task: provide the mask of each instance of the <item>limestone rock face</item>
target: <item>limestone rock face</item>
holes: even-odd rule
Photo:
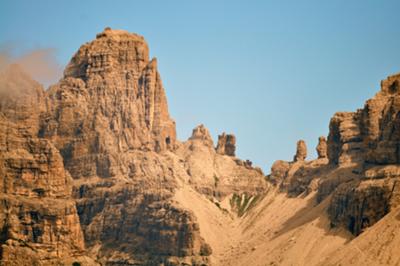
[[[200,125],[193,129],[192,134],[192,136],[188,139],[193,141],[193,143],[201,143],[201,145],[204,145],[209,147],[213,147],[213,141],[210,134],[208,130],[203,124]]]
[[[64,77],[60,82],[49,89],[46,94],[46,104],[47,110],[42,116],[40,136],[54,143],[63,157],[65,166],[73,177],[73,192],[87,248],[96,259],[105,264],[162,264],[172,260],[178,263],[189,260],[196,264],[207,263],[207,258],[212,252],[200,235],[196,219],[192,213],[173,202],[172,198],[178,185],[177,180],[182,177],[183,167],[171,152],[176,148],[175,123],[169,116],[166,98],[155,59],[149,60],[147,44],[141,36],[118,30],[107,29],[93,41],[81,46],[65,70]]]
[[[41,86],[32,80],[16,66],[12,66],[0,75],[1,96],[0,101],[0,220],[0,256],[2,265],[31,265],[45,260],[49,263],[58,264],[66,258],[75,258],[78,262],[80,257],[84,252],[84,241],[74,201],[71,196],[72,180],[69,174],[65,171],[62,158],[56,148],[47,140],[38,138],[39,118],[44,102],[44,92]]]
[[[330,205],[328,211],[331,221],[331,225],[334,226],[342,225],[355,235],[359,235],[364,229],[374,224],[390,211],[390,207],[389,203],[390,193],[389,187],[378,185],[364,183],[358,184],[355,182],[348,184],[344,184],[337,188],[334,194]]]
[[[202,252],[207,246],[199,232],[199,227],[195,216],[190,211],[183,208],[171,199],[177,187],[177,179],[184,179],[185,172],[178,160],[173,154],[162,156],[154,151],[134,151],[121,162],[129,168],[128,173],[124,176],[118,176],[106,179],[100,178],[87,178],[76,182],[73,193],[76,200],[78,212],[88,248],[102,263],[121,264],[126,263],[144,265],[166,263],[171,260],[180,263],[187,260],[199,263],[207,263],[209,254]]]
[[[297,264],[290,258],[284,261],[281,252],[296,251],[304,242],[323,243],[310,238],[310,231],[338,244],[336,232],[328,227],[343,227],[355,236],[372,233],[367,227],[382,228],[381,220],[398,221],[400,217],[392,215],[400,206],[400,130],[400,94],[399,90],[400,74],[392,76],[382,82],[382,90],[361,109],[353,113],[336,113],[330,122],[328,140],[321,136],[317,147],[318,159],[306,161],[307,151],[305,141],[299,140],[293,162],[275,161],[268,177],[249,160],[235,158],[236,137],[225,133],[219,136],[216,149],[208,129],[203,125],[196,127],[187,141],[176,141],[175,124],[169,115],[166,98],[155,59],[150,60],[148,47],[143,37],[123,31],[106,28],[94,41],[84,44],[71,59],[60,82],[45,91],[16,66],[12,66],[0,76],[0,265],[157,265],[237,265],[265,265],[264,256],[272,254],[270,263]],[[375,252],[381,261],[390,261]],[[394,233],[398,227],[391,226]],[[372,237],[380,233],[373,231]],[[340,241],[351,240],[351,236]]]
[[[304,140],[299,140],[297,143],[296,153],[294,157],[294,160],[295,162],[300,161],[304,161],[306,159],[307,155],[307,149],[306,144]]]
[[[325,198],[332,192],[332,199],[328,211],[333,226],[342,225],[355,235],[360,234],[366,228],[374,224],[399,204],[399,189],[397,185],[399,175],[397,167],[399,160],[399,135],[400,93],[398,86],[400,79],[400,74],[386,78],[381,84],[381,90],[372,99],[368,100],[363,109],[353,113],[337,113],[331,120],[328,141],[328,155],[330,162],[338,167],[337,174],[322,180],[319,187],[318,196],[319,201]]]
[[[376,94],[374,98],[368,100],[362,112],[361,118],[363,131],[362,133],[365,152],[365,160],[367,163],[382,164],[396,164],[400,162],[400,113],[400,95],[400,74],[389,77],[381,83],[381,91]]]
[[[319,141],[317,146],[316,149],[318,155],[318,159],[323,159],[328,157],[327,152],[327,142],[325,137],[324,136],[320,136],[322,137],[319,137]]]
[[[376,94],[372,99],[368,100],[363,109],[361,109],[354,113],[337,113],[332,119],[330,125],[330,133],[328,139],[328,155],[331,162],[338,164],[359,164],[364,162],[375,164],[394,164],[399,162],[399,119],[398,115],[400,106],[399,90],[400,74],[389,77],[381,83],[381,91]]]
[[[185,143],[176,142],[175,123],[169,116],[166,99],[155,59],[149,60],[147,44],[141,36],[117,30],[107,29],[93,41],[83,45],[74,56],[65,70],[63,78],[46,92],[40,89],[27,78],[19,79],[21,90],[11,100],[5,96],[0,104],[2,153],[0,157],[2,180],[0,187],[2,191],[0,206],[7,211],[1,212],[0,227],[3,259],[14,260],[18,254],[25,257],[19,263],[26,263],[33,252],[41,252],[35,258],[40,264],[45,256],[55,264],[72,263],[63,259],[71,258],[82,264],[95,265],[97,261],[105,265],[208,265],[214,249],[204,240],[197,219],[189,204],[175,200],[176,191],[185,186],[191,187],[207,198],[218,201],[234,195],[238,197],[244,195],[252,201],[264,193],[268,186],[262,171],[249,163],[241,164],[234,158],[235,138],[231,135],[224,135],[223,155],[216,153],[211,136],[206,128],[202,125],[194,129],[192,137]],[[33,247],[32,251],[17,243],[26,243]],[[250,207],[242,204],[240,209],[241,214]]]
[[[85,176],[92,176],[109,177],[121,174],[123,166],[119,163],[123,154],[133,150],[152,150],[158,152],[174,149],[176,137],[175,123],[169,116],[166,97],[157,68],[157,63],[156,59],[149,60],[149,53],[147,44],[141,36],[118,30],[107,29],[102,33],[97,35],[95,40],[82,46],[71,60],[65,71],[63,79],[57,84],[49,89],[46,100],[48,110],[42,122],[41,136],[53,141],[64,157],[66,167],[74,178]]]
[[[251,164],[246,163],[231,156],[223,156],[227,153],[217,153],[213,146],[211,138],[207,129],[202,124],[193,130],[193,135],[177,149],[176,153],[185,163],[185,168],[188,175],[188,182],[199,192],[208,196],[222,199],[231,194],[238,193],[236,194],[246,193],[249,195],[254,195],[261,194],[266,191],[268,185],[262,172],[259,168],[252,167]],[[233,143],[231,140],[227,143]]]
[[[269,176],[268,175],[268,180],[272,183],[276,185],[281,183],[284,179],[286,179],[288,172],[290,168],[290,163],[282,160],[279,160],[274,162],[271,168],[271,172]]]
[[[328,138],[328,157],[330,161],[335,164],[351,166],[352,165],[356,165],[362,163],[363,159],[363,146],[361,134],[361,127],[360,122],[361,114],[360,112],[354,113],[344,112],[336,113],[330,122],[329,128],[330,130]]]
[[[193,213],[172,200],[179,179],[185,171],[178,159],[170,151],[175,149],[175,124],[169,117],[165,95],[157,69],[156,61],[148,59],[148,49],[144,39],[136,35],[107,29],[92,42],[82,46],[70,63],[62,80],[45,92],[26,76],[15,77],[14,71],[2,78],[1,119],[0,135],[1,149],[0,163],[1,181],[0,221],[2,264],[11,261],[16,265],[25,265],[35,261],[40,265],[45,258],[50,265],[71,264],[75,261],[83,265],[96,265],[95,259],[105,264],[163,264],[175,265],[190,262],[196,265],[207,264],[212,250],[200,235],[198,223]],[[21,83],[12,95],[6,90],[16,82]]]
[[[329,134],[327,142],[324,137],[320,137],[317,149],[318,159],[306,162],[306,147],[303,141],[298,142],[296,155],[293,162],[278,161],[274,163],[269,176],[269,180],[277,185],[280,191],[287,193],[289,197],[296,197],[316,191],[316,199],[318,203],[328,199],[328,215],[333,227],[343,227],[356,236],[360,234],[368,227],[372,226],[400,204],[398,182],[400,175],[398,171],[400,139],[399,123],[400,125],[400,93],[399,89],[400,73],[382,81],[381,90],[371,99],[367,101],[363,109],[359,109],[355,112],[340,112],[335,114],[329,123]]]
[[[378,221],[390,211],[400,205],[400,189],[399,185],[400,177],[399,166],[376,166],[367,170],[360,179],[354,179],[349,182],[343,183],[337,188],[333,194],[332,200],[328,210],[332,225],[335,226],[341,225],[345,227],[355,235],[359,235],[366,228],[374,224]]]
[[[232,134],[225,134],[225,132],[218,136],[218,143],[216,149],[217,153],[222,155],[235,156],[236,144],[236,137]]]

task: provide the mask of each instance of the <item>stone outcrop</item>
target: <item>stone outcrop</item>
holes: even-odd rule
[[[268,179],[272,184],[276,185],[282,183],[284,179],[286,179],[287,176],[291,165],[289,164],[291,163],[282,160],[278,160],[274,162],[271,168],[271,172],[269,176],[268,175]]]
[[[192,134],[192,136],[188,139],[191,140],[195,143],[198,143],[195,141],[197,141],[203,145],[210,147],[213,147],[213,141],[210,134],[208,129],[202,124],[193,129]]]
[[[326,168],[319,176],[325,176],[319,181],[317,198],[319,202],[332,195],[329,206],[328,211],[332,226],[343,226],[355,235],[359,235],[368,227],[373,225],[399,204],[399,194],[398,181],[400,177],[398,170],[398,155],[400,135],[398,118],[400,113],[400,93],[398,86],[400,79],[400,75],[394,75],[381,82],[381,90],[372,99],[368,100],[363,109],[358,110],[354,113],[346,112],[336,113],[330,123],[330,129],[327,146],[328,156],[331,166]],[[321,139],[317,149],[320,159],[321,143]]]
[[[361,112],[352,113],[341,112],[335,114],[333,118],[331,119],[329,127],[330,130],[328,138],[328,157],[331,163],[348,166],[356,165],[362,163],[363,159],[363,151],[360,120],[361,116]]]
[[[400,73],[389,77],[381,83],[381,91],[376,94],[374,98],[368,100],[362,112],[361,119],[362,134],[363,140],[363,145],[365,152],[364,158],[366,163],[381,164],[395,164],[400,163],[400,107],[400,99],[399,95],[400,91]]]
[[[400,100],[398,86],[400,79],[400,75],[394,75],[381,82],[381,90],[372,99],[368,100],[364,108],[354,113],[337,113],[331,121],[328,142],[328,153],[331,163],[352,169],[356,176],[352,178],[337,179],[333,182],[338,186],[333,193],[331,204],[328,210],[333,226],[342,225],[356,235],[360,234],[365,228],[374,224],[398,204],[399,193],[397,183],[400,176],[397,170],[399,140],[398,119],[400,112],[399,106]]]
[[[332,201],[329,206],[328,213],[331,220],[331,225],[334,226],[342,225],[355,235],[359,235],[363,230],[378,221],[389,212],[390,208],[389,202],[390,194],[390,187],[365,183],[358,184],[358,181],[344,184],[338,187],[333,195]]]
[[[381,83],[381,91],[376,94],[372,99],[368,100],[364,107],[356,112],[338,113],[331,119],[330,126],[330,131],[328,139],[328,156],[331,162],[340,165],[346,165],[367,163],[376,164],[394,164],[399,162],[398,157],[398,144],[399,140],[398,135],[398,127],[399,99],[398,85],[400,78],[400,74],[389,77]]]
[[[398,170],[400,139],[399,123],[400,111],[400,74],[386,78],[381,84],[381,90],[360,109],[355,112],[337,112],[330,121],[328,140],[320,136],[317,148],[318,159],[310,161],[304,161],[307,155],[305,142],[300,140],[297,144],[297,151],[293,162],[276,161],[273,165],[268,180],[278,186],[281,191],[286,193],[291,197],[295,197],[315,191],[318,204],[328,198],[329,202],[327,211],[333,227],[342,226],[356,236],[375,223],[400,204],[399,185],[400,174]]]
[[[220,200],[233,193],[246,193],[249,195],[256,195],[261,194],[266,191],[268,185],[260,168],[253,167],[250,161],[243,161],[232,156],[225,156],[227,150],[222,153],[217,152],[213,147],[211,138],[208,130],[202,124],[194,129],[191,137],[176,150],[176,154],[184,160],[188,181],[197,191],[210,197],[215,197]],[[218,140],[225,139],[222,145],[229,144],[224,147],[229,147],[234,144],[227,135],[222,134]]]
[[[216,149],[217,153],[222,155],[235,156],[236,146],[236,137],[232,134],[225,134],[225,132],[218,136],[218,141]]]
[[[304,161],[306,159],[307,155],[307,149],[306,144],[304,140],[300,140],[297,142],[296,149],[296,153],[293,160],[294,160],[294,162],[300,161]]]
[[[319,137],[318,145],[317,145],[316,149],[318,157],[318,159],[324,159],[328,157],[327,152],[327,142],[325,137],[324,136],[320,136],[322,137]]]
[[[400,205],[400,187],[399,183],[400,179],[400,168],[396,165],[388,166],[376,166],[369,169],[364,172],[360,179],[354,178],[345,182],[338,186],[334,192],[328,211],[333,226],[341,225],[345,227],[351,232],[356,235],[360,234],[364,229],[374,224],[378,221],[390,211]]]

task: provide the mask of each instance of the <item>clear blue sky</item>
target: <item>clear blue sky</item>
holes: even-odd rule
[[[267,171],[274,160],[281,159],[292,160],[297,139],[306,139],[310,157],[314,156],[318,136],[327,134],[330,117],[337,111],[352,111],[363,106],[365,100],[374,95],[379,89],[380,80],[391,74],[400,71],[400,1],[370,0],[304,1],[123,1],[32,1],[0,0],[0,44],[16,44],[18,52],[39,48],[55,48],[60,64],[65,65],[80,45],[92,39],[107,26],[123,29],[143,35],[149,43],[151,56],[158,57],[159,67],[168,98],[170,111],[177,123],[178,139],[185,140],[197,124],[203,123],[210,129],[215,141],[218,133],[224,131],[234,133],[237,137],[237,154],[244,159],[249,159]]]

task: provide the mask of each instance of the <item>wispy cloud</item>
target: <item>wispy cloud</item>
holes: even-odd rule
[[[62,77],[63,69],[61,65],[57,62],[56,57],[56,50],[53,48],[46,48],[31,50],[27,52],[17,56],[15,56],[13,52],[16,48],[9,45],[7,46],[3,45],[0,50],[0,71],[6,67],[11,64],[17,64],[27,73],[34,79],[42,84],[46,87],[58,81]]]

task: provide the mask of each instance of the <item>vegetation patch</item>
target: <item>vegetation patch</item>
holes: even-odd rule
[[[246,193],[238,194],[235,193],[230,200],[230,204],[232,209],[236,211],[238,216],[241,217],[248,211],[256,205],[260,198],[260,195],[251,195]]]

